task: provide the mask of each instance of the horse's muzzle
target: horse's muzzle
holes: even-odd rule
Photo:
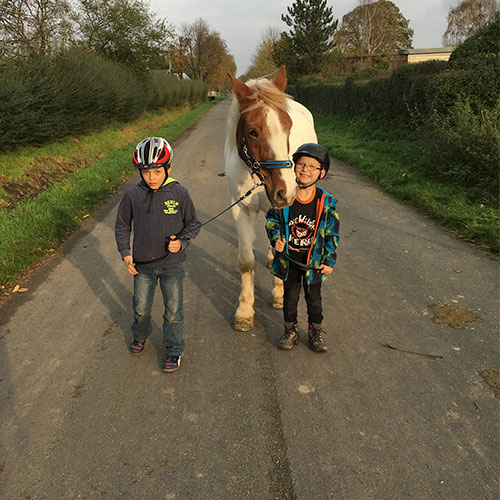
[[[292,205],[295,199],[296,191],[290,195],[283,189],[277,189],[270,195],[268,190],[266,189],[267,194],[270,202],[273,208],[281,209],[286,207]]]

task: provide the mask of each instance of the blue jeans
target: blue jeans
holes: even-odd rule
[[[151,312],[156,286],[159,281],[164,303],[163,326],[163,343],[167,355],[182,355],[184,350],[183,329],[184,321],[183,298],[183,285],[185,273],[183,266],[157,268],[141,265],[136,265],[139,274],[134,275],[134,293],[133,297],[134,321],[131,326],[135,340],[146,340],[152,330]]]

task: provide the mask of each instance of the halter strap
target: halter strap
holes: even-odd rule
[[[259,162],[253,157],[249,151],[244,137],[243,128],[243,123],[241,123],[241,151],[244,157],[245,162],[249,167],[253,173],[258,173],[260,167],[271,169],[292,168],[294,163],[290,160],[275,160],[263,161]]]
[[[292,168],[293,166],[293,162],[289,160],[269,160],[271,161],[260,162],[260,165],[263,166],[268,169],[285,168]]]

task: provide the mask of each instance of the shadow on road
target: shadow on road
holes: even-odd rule
[[[133,290],[133,278],[125,269],[124,264],[122,270],[118,267],[118,272],[123,273],[124,278],[110,265],[104,254],[111,253],[107,249],[102,253],[100,249],[101,241],[90,232],[84,230],[78,241],[74,246],[79,246],[78,250],[69,246],[64,249],[65,258],[78,269],[87,282],[89,291],[93,293],[100,303],[106,307],[112,324],[121,331],[124,344],[128,347],[131,340],[130,324],[133,320],[132,296]],[[161,343],[154,334],[150,339],[157,350],[161,352]],[[120,255],[114,246],[112,255],[116,257],[117,262],[121,263]],[[126,286],[122,283],[125,278],[130,280],[130,286]],[[114,225],[114,219],[105,224],[108,228]],[[153,331],[157,331],[158,327],[153,320]],[[110,326],[103,325],[103,332]],[[160,352],[159,359],[164,354]]]
[[[201,233],[189,248],[186,267],[189,278],[205,297],[209,299],[212,306],[224,319],[232,330],[234,318],[234,313],[237,307],[241,288],[241,277],[238,266],[237,257],[238,244],[235,227],[221,220],[216,220],[202,228],[202,232],[210,233],[207,238]],[[276,331],[281,331],[281,313],[271,309],[271,292],[273,284],[272,276],[266,266],[267,256],[261,252],[255,251],[255,265],[256,269],[255,284],[255,322],[262,322],[264,326],[269,325]],[[226,248],[222,252],[216,253],[207,239],[212,240],[212,236],[219,238],[223,241]],[[198,210],[198,215],[201,220],[207,220],[211,217]],[[259,283],[263,280],[268,283],[263,286]],[[216,243],[218,249],[220,243]],[[274,339],[270,340],[274,344]]]

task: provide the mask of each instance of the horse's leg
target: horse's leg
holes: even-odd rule
[[[279,278],[275,277],[273,281],[272,300],[271,307],[275,309],[283,309],[283,281]],[[274,249],[270,245],[269,252],[267,258],[267,267],[271,268],[274,256]]]
[[[269,244],[269,249],[267,257],[267,267],[270,269],[274,258],[274,250],[272,246],[270,245]]]
[[[283,292],[284,294],[283,285],[283,281],[279,278],[275,277],[273,282],[274,286],[272,292],[272,301],[271,306],[275,309],[283,309]]]
[[[247,331],[253,328],[254,308],[254,257],[253,246],[255,238],[255,230],[254,230],[257,213],[244,210],[238,209],[235,215],[239,241],[238,261],[241,274],[241,291],[239,299],[239,304],[235,314],[235,321],[234,328],[238,331]]]

